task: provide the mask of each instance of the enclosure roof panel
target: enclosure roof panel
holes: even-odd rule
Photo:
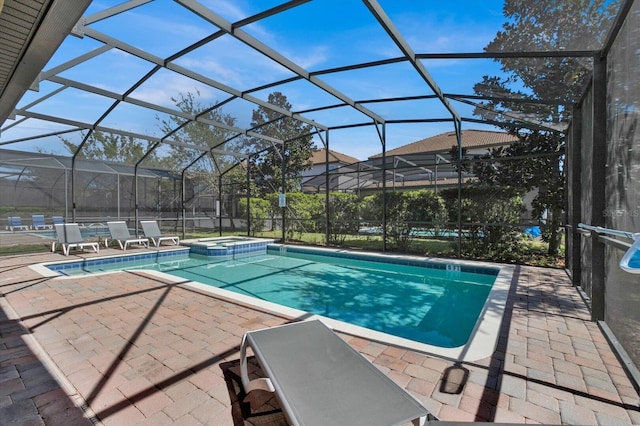
[[[331,132],[330,147],[353,157],[366,158],[379,153],[381,140],[391,149],[429,137],[422,126],[409,127],[405,124],[433,123],[431,134],[453,132],[458,125],[489,130],[515,123],[518,127],[563,131],[571,117],[570,105],[580,97],[595,60],[608,43],[616,26],[616,15],[628,2],[624,0],[576,2],[572,0],[527,1],[525,7],[514,8],[516,2],[500,0],[477,2],[417,2],[413,0],[258,0],[198,2],[194,0],[158,1],[88,1],[6,0],[0,15],[0,64],[0,144],[42,138],[63,124],[89,133],[106,131],[124,138],[147,139],[152,149],[180,134],[182,144],[192,135],[183,129],[190,122],[204,123],[224,138],[207,144],[239,149],[239,157],[252,153],[247,143],[223,140],[228,131],[237,137],[257,142],[264,130],[255,121],[254,111],[269,111],[273,121],[285,116],[298,121],[304,131]],[[29,120],[15,122],[18,116],[51,121],[51,127],[41,126],[39,136],[29,126]],[[270,96],[279,91],[289,103],[281,106]],[[511,70],[527,71],[514,77]],[[269,140],[274,147],[283,141]]]

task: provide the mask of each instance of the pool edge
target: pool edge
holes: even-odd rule
[[[499,268],[498,274],[477,321],[471,333],[472,338],[467,344],[453,348],[443,348],[395,336],[319,315],[273,303],[227,290],[188,280],[151,270],[137,270],[173,283],[179,283],[228,301],[257,309],[293,320],[303,320],[320,319],[336,331],[390,345],[404,348],[460,362],[472,362],[491,356],[496,348],[508,297],[513,281],[515,266],[503,264],[491,264],[490,267]],[[474,261],[449,261],[453,263],[479,267],[488,267],[485,263]],[[405,256],[409,258],[417,258],[412,256]]]
[[[384,333],[330,318],[270,302],[156,271],[145,269],[136,269],[136,271],[160,278],[168,282],[186,285],[224,300],[265,311],[275,315],[298,320],[320,319],[336,331],[390,345],[404,348],[460,362],[476,361],[491,356],[496,348],[508,297],[513,281],[515,266],[513,265],[465,260],[448,259],[392,254],[397,259],[437,261],[441,263],[479,268],[492,268],[498,270],[495,281],[474,327],[471,333],[471,337],[467,344],[453,348],[443,348]],[[61,262],[47,262],[31,265],[31,269],[46,277],[61,279],[84,278],[81,276],[65,276],[49,269],[46,265],[58,263],[70,263],[74,261],[70,260]],[[322,248],[323,251],[385,256],[385,253],[365,252],[340,249]],[[112,271],[99,273],[104,274],[118,273],[123,271]],[[107,256],[108,257],[120,257],[125,255]]]

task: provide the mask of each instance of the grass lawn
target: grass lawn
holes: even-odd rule
[[[422,256],[450,258],[457,258],[457,240],[443,240],[423,238],[414,238],[403,248],[394,247],[392,243],[388,240],[386,248],[388,252],[399,253]],[[557,257],[549,257],[546,253],[547,245],[541,241],[532,240],[523,242],[518,253],[513,253],[510,259],[493,259],[489,257],[476,260],[498,261],[508,263],[518,263],[536,266],[540,266],[557,268],[564,267],[564,259],[562,254]],[[383,250],[382,237],[378,235],[348,235],[339,247],[348,249],[379,252]],[[22,244],[0,247],[0,256],[5,256],[46,252],[50,250],[50,243],[39,243],[35,244]],[[295,233],[293,239],[287,240],[287,244],[297,244],[325,246],[325,235],[320,233]],[[192,239],[219,236],[219,233],[203,232],[186,234],[185,239]],[[261,232],[256,236],[280,240],[282,236],[281,231]],[[223,232],[223,236],[243,235],[237,232]]]

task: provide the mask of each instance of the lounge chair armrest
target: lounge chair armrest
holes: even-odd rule
[[[251,380],[249,379],[247,370],[246,347],[247,344],[246,339],[246,333],[242,339],[241,345],[240,362],[240,371],[241,379],[245,394],[247,394],[254,390],[262,390],[274,393],[275,389],[272,382],[269,378],[259,378]]]
[[[271,381],[269,378],[258,378],[249,381],[246,385],[243,382],[243,387],[246,394],[254,390],[261,390],[273,393],[275,390]]]

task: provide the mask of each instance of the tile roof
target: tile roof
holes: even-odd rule
[[[360,160],[354,157],[349,156],[333,150],[329,150],[329,163],[339,162],[345,164],[351,164],[359,162]],[[325,155],[326,150],[323,148],[314,151],[310,159],[313,165],[321,164],[325,164],[326,154]]]
[[[387,156],[412,154],[429,152],[434,153],[448,152],[457,142],[456,133],[452,131],[423,139],[385,152]],[[466,130],[462,132],[462,143],[464,148],[479,148],[506,145],[516,141],[516,137],[500,131]],[[368,158],[373,158],[382,157],[381,152]]]

